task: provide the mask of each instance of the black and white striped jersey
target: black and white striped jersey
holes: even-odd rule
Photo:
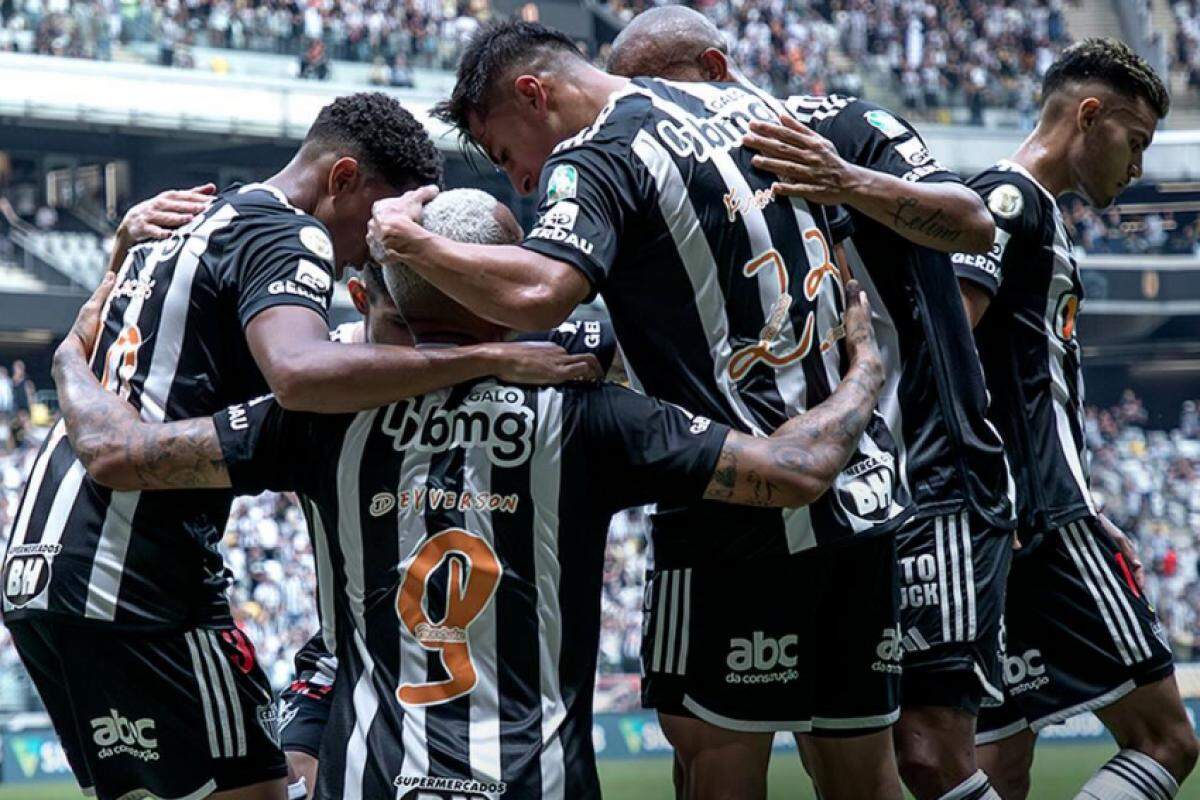
[[[610,517],[616,510],[655,501],[687,502],[703,496],[729,428],[611,384],[529,389],[488,380],[445,390],[353,416],[286,413],[268,398],[218,413],[216,424],[233,484],[238,491],[296,490],[312,501],[318,512],[313,526],[325,639],[336,643],[338,687],[322,752],[318,797],[351,799],[425,795],[419,790],[456,790],[469,796],[572,800],[599,796],[592,745],[592,696],[598,646],[605,540]]]
[[[770,189],[774,177],[751,166],[752,153],[739,144],[752,119],[777,120],[784,106],[755,89],[737,84],[675,83],[639,78],[614,94],[591,126],[558,145],[542,170],[538,221],[523,246],[577,267],[604,298],[635,387],[747,432],[764,434],[828,397],[844,372],[845,352],[838,340],[842,300],[837,269],[831,259],[826,209],[795,199],[775,199]],[[712,504],[660,511],[655,520],[656,563],[665,566],[776,556],[863,534],[888,531],[904,516],[907,499],[897,483],[894,446],[885,422],[877,414],[854,456],[832,490],[808,508],[787,512],[732,510]],[[687,535],[699,527],[724,532],[712,548],[693,548]]]
[[[1022,527],[1035,532],[1059,527],[1097,511],[1091,496],[1083,414],[1084,392],[1080,345],[1077,339],[1077,316],[1084,293],[1070,238],[1054,197],[1020,165],[1004,160],[968,181],[970,186],[983,196],[997,224],[996,239],[988,255],[954,255],[958,277],[974,282],[993,298],[975,333],[993,401],[992,417],[1004,437],[1017,478],[1018,513]]]
[[[987,418],[988,397],[983,373],[949,254],[916,245],[862,212],[848,206],[853,231],[844,243],[853,270],[872,302],[879,342],[889,376],[880,405],[893,431],[918,516],[928,518],[970,508],[999,530],[1013,527],[1012,483],[1000,435]],[[785,105],[800,120],[830,141],[847,162],[913,182],[962,182],[960,177],[937,162],[913,127],[880,106],[856,98],[833,95],[789,97]],[[896,213],[908,224],[929,231],[946,230],[935,215],[902,206]]]
[[[99,381],[139,410],[143,420],[159,422],[202,416],[269,390],[249,350],[242,330],[260,311],[281,304],[304,306],[325,317],[333,290],[332,243],[320,222],[290,206],[280,191],[261,183],[223,191],[207,211],[163,241],[134,247],[124,264],[103,314],[103,326],[92,368]],[[53,428],[35,462],[17,514],[4,562],[4,614],[9,620],[44,613],[129,627],[164,628],[226,624],[231,620],[225,593],[228,577],[218,550],[233,495],[228,491],[114,492],[91,481],[76,457],[61,422]]]

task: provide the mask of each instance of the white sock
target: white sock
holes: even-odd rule
[[[288,785],[287,790],[288,800],[306,800],[308,793],[308,789],[305,777],[301,776],[298,780]]]
[[[1135,750],[1125,749],[1103,765],[1083,787],[1074,800],[1170,800],[1176,796],[1179,787],[1172,775],[1161,765],[1148,756]]]
[[[1002,800],[996,792],[983,771],[979,770],[962,783],[942,796],[939,800]]]

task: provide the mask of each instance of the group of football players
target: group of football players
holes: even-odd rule
[[[1027,798],[1037,732],[1078,713],[1094,710],[1120,747],[1077,793],[1093,800],[1167,800],[1193,769],[1198,746],[1175,682],[1170,647],[1141,589],[1141,567],[1130,541],[1096,508],[1089,490],[1077,317],[1084,290],[1056,198],[1073,191],[1100,209],[1134,179],[1170,99],[1158,75],[1123,43],[1092,38],[1066,49],[1046,74],[1038,127],[1012,156],[966,182],[940,164],[911,125],[876,104],[837,95],[773,98],[742,78],[719,32],[698,12],[666,6],[636,16],[616,40],[607,73],[588,62],[568,37],[533,22],[504,22],[480,29],[464,52],[453,92],[434,112],[539,204],[536,225],[525,234],[505,206],[478,190],[438,191],[441,164],[425,131],[396,101],[377,93],[342,97],[323,109],[292,162],[261,184],[167,192],[135,208],[122,226],[111,271],[54,357],[62,415],[34,465],[4,561],[4,619],[51,716],[80,785],[102,798],[583,798],[600,796],[591,731],[605,528],[616,510],[655,502],[643,630],[642,695],[675,750],[673,780],[678,798],[763,798],[773,736],[789,732],[824,800],[963,800]],[[231,621],[218,549],[232,495],[270,489],[299,494],[317,555],[321,630],[297,658],[297,680],[277,707],[249,642]],[[347,264],[362,323],[328,332],[329,299]],[[612,323],[562,322],[599,295]],[[603,381],[618,346],[633,391]]]

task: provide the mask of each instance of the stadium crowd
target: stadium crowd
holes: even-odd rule
[[[867,66],[889,76],[909,110],[931,112],[953,105],[969,105],[974,121],[981,122],[984,107],[1012,108],[1032,116],[1036,106],[1036,86],[1058,47],[1068,40],[1060,0],[966,2],[962,0],[820,0],[793,3],[783,0],[702,0],[696,4],[726,34],[736,58],[753,80],[779,94],[839,92],[853,94],[863,91],[860,69]],[[299,57],[298,76],[319,79],[331,76],[330,59],[374,62],[370,80],[376,84],[409,85],[411,66],[452,69],[463,44],[494,13],[488,0],[162,0],[3,0],[0,4],[0,48],[105,60],[112,57],[114,45],[136,41],[155,42],[161,64],[191,65],[190,46],[201,45],[287,54]],[[655,0],[609,0],[609,9],[624,22]],[[1180,0],[1181,30],[1196,31],[1195,0]],[[1179,47],[1195,57],[1196,39],[1181,35]],[[609,48],[601,46],[595,56],[603,64]],[[537,16],[535,3],[521,13]]]
[[[1171,4],[1177,26],[1172,58],[1174,68],[1182,71],[1186,74],[1189,86],[1194,90],[1200,90],[1200,2],[1196,0],[1172,0]]]
[[[1087,433],[1093,452],[1093,492],[1112,519],[1136,537],[1147,569],[1147,592],[1155,604],[1179,655],[1185,660],[1200,660],[1200,539],[1194,531],[1200,530],[1200,402],[1186,401],[1177,424],[1170,430],[1151,429],[1143,402],[1130,390],[1114,408],[1088,408]],[[268,493],[235,501],[222,546],[233,579],[230,594],[236,620],[254,643],[274,687],[281,690],[292,677],[292,658],[315,629],[315,562],[303,517],[292,495]],[[648,563],[647,542],[648,518],[644,509],[633,509],[614,518],[606,556],[599,671],[611,675],[638,673],[644,576]],[[47,428],[42,425],[18,425],[13,405],[5,403],[14,370],[0,367],[0,435],[0,449],[0,545],[7,541],[23,483]],[[20,687],[22,673],[4,628],[0,627],[0,706],[35,700],[30,688]]]

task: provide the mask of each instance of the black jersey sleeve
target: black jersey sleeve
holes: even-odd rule
[[[951,257],[957,277],[977,285],[993,298],[999,290],[1008,266],[1020,258],[1020,253],[1029,251],[1029,242],[1041,239],[1041,201],[1038,188],[1022,175],[1011,171],[989,170],[970,180],[968,185],[981,195],[994,219],[996,226],[995,238],[989,251],[984,254],[955,253]]]
[[[327,321],[334,285],[333,247],[327,231],[316,220],[306,215],[282,213],[254,220],[229,253],[234,262],[232,274],[239,318],[244,328],[258,314],[270,307],[285,305],[295,305],[311,309]]]
[[[355,415],[328,415],[284,410],[270,394],[245,403],[234,405],[215,414],[213,418],[222,452],[233,489],[237,494],[252,495],[265,491],[295,491],[314,498],[322,497],[329,489],[328,473],[331,465],[336,464],[341,436]]]
[[[617,349],[617,343],[612,324],[605,320],[571,320],[549,331],[522,334],[517,337],[517,341],[548,341],[560,346],[569,353],[576,355],[590,353],[597,357],[603,373],[607,374],[613,363]]]
[[[838,205],[830,208],[828,214],[831,244],[836,245],[841,243],[852,237],[854,230],[853,218],[843,206]]]
[[[936,161],[913,125],[876,104],[856,99],[829,98],[836,113],[815,115],[809,123],[814,130],[831,141],[843,159],[858,166],[889,174],[908,181],[962,182],[959,176]],[[801,115],[803,108],[794,97],[786,105]]]
[[[522,243],[524,247],[552,258],[570,263],[588,278],[594,292],[602,286],[616,259],[619,243],[626,226],[637,214],[639,192],[638,183],[629,159],[621,159],[615,149],[590,143],[554,153],[542,170],[537,222]]]
[[[589,444],[596,456],[594,465],[601,470],[596,483],[603,485],[602,496],[611,501],[616,509],[657,502],[686,503],[701,499],[711,479],[729,428],[705,417],[693,415],[680,408],[615,385],[607,383],[580,391],[583,406],[581,413]]]

